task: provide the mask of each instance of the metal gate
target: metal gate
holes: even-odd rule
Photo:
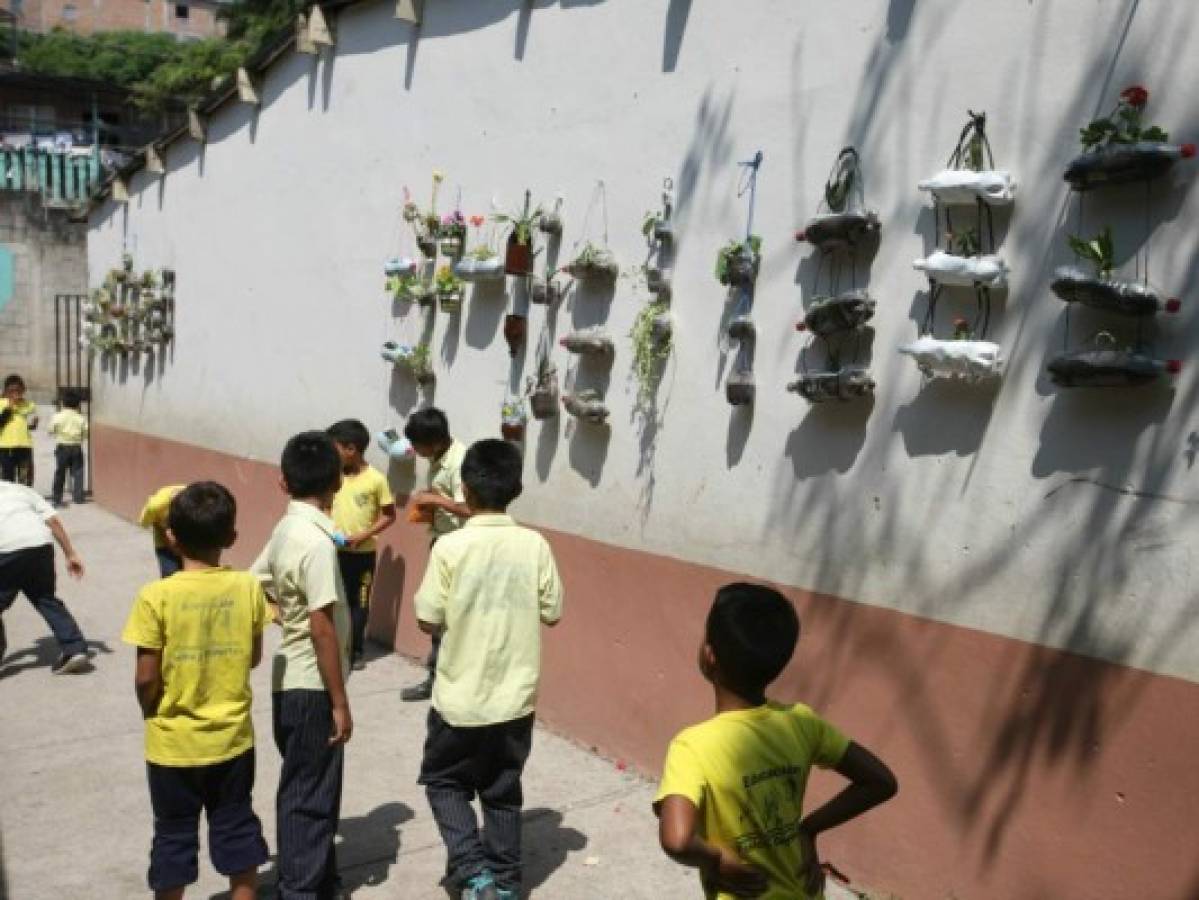
[[[57,294],[55,298],[55,347],[56,403],[61,404],[63,393],[69,389],[77,392],[81,400],[81,411],[88,422],[88,435],[85,479],[87,495],[92,494],[92,419],[90,351],[82,347],[82,307],[87,297],[81,294]]]

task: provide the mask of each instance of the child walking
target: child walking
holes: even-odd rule
[[[341,483],[341,462],[332,440],[324,432],[308,431],[290,438],[281,454],[282,484],[292,500],[252,569],[277,607],[284,634],[272,665],[272,709],[275,743],[283,759],[277,796],[277,833],[278,897],[282,900],[332,900],[339,887],[334,845],[339,819],[342,788],[343,745],[350,739],[353,725],[344,681],[348,675],[350,625],[334,540],[336,527],[328,515]]]
[[[170,503],[167,538],[183,560],[183,569],[173,577],[149,583],[139,592],[121,637],[136,648],[135,692],[145,720],[145,757],[154,825],[147,882],[158,900],[178,900],[198,875],[198,828],[202,810],[209,824],[209,853],[214,867],[229,879],[232,900],[251,900],[256,896],[257,868],[269,858],[260,823],[252,807],[255,759],[250,670],[260,662],[266,609],[264,592],[255,577],[220,565],[221,553],[235,542],[236,504],[228,490],[215,482],[198,482],[183,489]]]
[[[562,588],[550,546],[538,533],[517,525],[505,510],[522,493],[520,451],[504,440],[482,440],[468,449],[461,467],[469,516],[463,528],[436,541],[414,605],[421,630],[442,637],[419,779],[447,849],[447,881],[466,900],[517,900],[521,883],[521,775],[531,747],[535,704],[540,673],[540,624],[555,625],[562,615]],[[484,815],[481,836],[471,802],[477,795]]]
[[[12,374],[5,378],[2,397],[0,397],[0,480],[12,482],[32,487],[34,480],[32,430],[36,429],[38,421],[36,405],[25,397],[26,385],[20,375]]]
[[[337,448],[342,467],[342,485],[333,502],[332,517],[342,540],[338,550],[338,561],[351,616],[352,637],[351,664],[355,670],[363,667],[364,641],[370,598],[377,561],[376,537],[396,521],[396,507],[386,478],[364,460],[364,454],[371,438],[367,429],[359,420],[343,420],[332,425],[327,432]]]
[[[51,494],[52,501],[56,506],[62,504],[66,478],[70,473],[73,503],[78,504],[84,503],[85,484],[84,479],[84,457],[82,444],[88,433],[88,422],[80,413],[81,400],[77,391],[65,390],[62,396],[62,409],[55,414],[50,421],[49,432],[56,440],[55,456],[56,465]]]
[[[698,868],[707,898],[757,897],[772,900],[811,900],[822,897],[824,877],[816,844],[817,836],[858,816],[893,796],[898,791],[895,776],[878,758],[843,735],[802,704],[789,705],[767,700],[765,692],[793,656],[799,635],[799,619],[792,605],[778,591],[759,585],[736,583],[720,588],[710,611],[699,656],[700,670],[714,689],[716,716],[679,733],[671,743],[654,809],[660,820],[659,835],[662,849],[680,864]],[[833,769],[851,782],[840,794],[805,816],[803,802],[811,766]]]
[[[153,493],[147,500],[139,516],[139,525],[152,531],[155,554],[161,578],[165,578],[182,569],[182,558],[172,549],[166,536],[169,508],[173,498],[186,486],[179,484],[162,487]]]
[[[413,495],[409,503],[413,509],[432,511],[429,530],[431,546],[444,536],[459,529],[470,514],[463,488],[461,469],[467,446],[452,437],[447,417],[440,409],[430,407],[414,412],[405,425],[405,435],[417,455],[429,461],[428,489]],[[428,675],[424,682],[402,689],[401,700],[411,702],[427,700],[432,696],[441,636],[433,634],[430,654],[426,662]]]

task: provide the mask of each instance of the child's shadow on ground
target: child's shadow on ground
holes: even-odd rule
[[[337,844],[338,865],[342,883],[341,889],[347,896],[362,887],[382,885],[387,882],[392,865],[397,862],[401,841],[399,826],[413,818],[413,810],[404,803],[390,802],[380,806],[364,816],[343,818],[338,831],[340,839]],[[258,897],[263,898],[277,897],[277,871],[274,855],[260,873]],[[210,896],[209,900],[230,900],[230,892],[224,891]]]
[[[7,678],[28,670],[38,668],[49,668],[59,657],[61,652],[57,642],[53,637],[46,636],[37,639],[32,647],[28,647],[6,654],[0,666],[0,678]],[[96,654],[111,654],[112,650],[105,641],[89,641],[86,644],[89,655],[94,658]],[[94,666],[90,661],[87,666],[75,674],[85,674],[94,670]]]
[[[524,856],[523,873],[523,893],[528,892],[543,885],[553,873],[565,863],[569,854],[583,850],[588,844],[588,837],[576,829],[562,826],[564,817],[561,811],[544,808],[525,810],[522,815]]]

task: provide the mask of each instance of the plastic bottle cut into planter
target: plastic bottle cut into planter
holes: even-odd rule
[[[529,294],[530,302],[541,305],[550,305],[560,301],[562,297],[562,287],[556,281],[539,276],[535,276],[531,281]]]
[[[498,257],[492,257],[482,260],[470,256],[466,256],[458,260],[453,267],[454,274],[465,281],[475,283],[482,282],[499,281],[504,278],[504,262]]]
[[[1006,285],[1009,269],[1005,261],[997,255],[987,255],[964,257],[937,250],[924,259],[918,259],[913,262],[913,268],[924,271],[929,278],[945,285],[962,286],[970,286],[977,284],[988,287],[999,288]]]
[[[914,359],[921,372],[929,377],[959,378],[974,381],[997,377],[1001,374],[1003,360],[1000,346],[992,342],[971,340],[942,340],[926,335],[909,344],[900,347],[899,352]]]
[[[610,412],[597,391],[589,390],[574,394],[569,394],[562,397],[563,406],[569,414],[579,420],[599,425],[605,424]]]
[[[732,371],[727,379],[725,385],[727,402],[734,406],[750,405],[754,402],[756,390],[752,372],[747,370]]]
[[[384,269],[385,274],[389,276],[395,276],[408,274],[413,275],[417,273],[419,265],[417,261],[409,257],[392,257],[385,262]]]
[[[876,212],[869,210],[847,212],[831,213],[817,215],[808,220],[803,230],[795,234],[798,241],[806,241],[819,249],[824,250],[855,246],[880,233],[881,223]]]
[[[1067,302],[1073,302],[1101,310],[1132,316],[1152,316],[1159,312],[1174,313],[1180,309],[1180,301],[1176,298],[1166,298],[1163,292],[1143,283],[1106,278],[1090,274],[1074,266],[1064,266],[1056,269],[1050,286],[1055,295]]]
[[[991,206],[1009,205],[1013,202],[1017,186],[1010,172],[1001,170],[986,170],[980,171],[956,169],[945,169],[932,177],[918,182],[918,189],[929,192],[941,203],[947,205],[974,205],[979,199]]]
[[[846,367],[837,371],[808,373],[802,375],[795,381],[788,385],[787,390],[798,394],[811,403],[820,403],[834,401],[844,402],[873,395],[875,383],[869,371],[861,367]]]
[[[1177,374],[1181,368],[1181,362],[1177,360],[1158,360],[1136,350],[1096,349],[1062,354],[1051,360],[1048,367],[1052,381],[1061,387],[1114,387],[1146,385],[1158,380],[1164,374]]]
[[[756,279],[760,262],[760,256],[743,246],[738,252],[729,255],[727,260],[726,275],[723,283],[730,286],[746,287],[752,285]]]
[[[527,317],[509,313],[505,318],[503,329],[504,337],[508,345],[510,356],[515,357],[526,338],[527,332]]]
[[[415,452],[409,440],[395,429],[387,429],[376,434],[376,442],[379,448],[390,458],[403,461],[414,460]]]
[[[614,345],[612,339],[604,329],[597,326],[572,332],[560,339],[561,346],[573,353],[593,355],[611,355],[614,351]]]
[[[1180,145],[1152,142],[1137,142],[1129,144],[1116,144],[1081,154],[1068,165],[1063,177],[1075,191],[1084,191],[1110,184],[1118,184],[1155,179],[1167,173],[1179,159],[1194,157],[1196,150],[1194,143]]]
[[[753,341],[756,337],[756,327],[750,315],[744,313],[736,316],[729,321],[727,328],[727,334],[732,339],[740,341]]]
[[[832,297],[817,298],[807,310],[804,318],[797,328],[824,337],[840,332],[851,331],[863,326],[873,317],[876,307],[876,301],[870,298],[865,290],[854,290]]]

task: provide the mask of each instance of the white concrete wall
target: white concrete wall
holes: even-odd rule
[[[363,4],[340,16],[335,58],[288,57],[267,76],[261,112],[233,105],[214,116],[206,149],[187,141],[169,149],[167,177],[137,176],[128,208],[102,206],[93,217],[89,270],[97,281],[128,246],[141,266],[173,266],[178,274],[178,343],[162,367],[105,370],[96,413],[103,422],[271,461],[290,432],[354,415],[375,427],[401,423],[417,395],[377,357],[383,339],[414,340],[420,314],[395,306],[383,291],[382,261],[410,244],[398,215],[405,184],[425,203],[431,169],[445,170],[444,210],[461,184],[466,212],[485,212],[493,194],[515,207],[528,186],[539,200],[567,194],[563,262],[578,238],[596,178],[606,181],[611,242],[626,266],[644,260],[639,224],[668,174],[678,186],[677,349],[659,394],[662,425],[644,436],[634,415],[627,332],[641,300],[623,279],[610,305],[579,295],[552,320],[557,334],[605,315],[620,344],[609,384],[610,436],[555,421],[529,424],[526,492],[518,513],[533,523],[1196,679],[1195,550],[1196,363],[1190,359],[1175,389],[1060,392],[1045,377],[1046,360],[1063,345],[1064,306],[1047,289],[1052,266],[1069,261],[1064,236],[1079,212],[1060,175],[1076,148],[1077,129],[1133,82],[1151,89],[1148,117],[1184,140],[1199,137],[1193,94],[1199,71],[1193,47],[1199,6],[1162,0],[1060,0],[1054,3],[766,0],[738,3],[642,0],[541,3],[430,1],[421,31],[393,19],[391,3]],[[1012,359],[1000,391],[927,385],[895,346],[916,336],[927,284],[910,264],[933,239],[931,208],[915,182],[942,167],[969,109],[986,110],[998,163],[1016,172],[1021,191],[1002,249],[1015,274],[991,330]],[[791,329],[812,286],[813,252],[791,236],[814,209],[837,149],[852,142],[863,153],[869,202],[884,219],[883,240],[868,282],[879,301],[873,368],[879,386],[874,403],[815,409],[786,391],[805,341]],[[758,405],[748,416],[725,404],[718,334],[726,295],[711,275],[715,249],[745,227],[736,161],[764,150],[757,225],[766,245],[756,304]],[[438,403],[464,439],[496,435],[509,356],[500,332],[504,299],[471,298],[458,327],[437,314]],[[1173,182],[1155,184],[1148,243],[1154,280],[1185,297],[1185,313],[1162,326],[1156,346],[1166,358],[1192,355],[1197,320],[1194,168],[1189,162]],[[1146,228],[1143,188],[1087,197],[1085,230],[1116,224],[1121,259],[1130,259]],[[1076,314],[1071,339],[1089,337],[1099,320]],[[545,320],[533,307],[528,360]],[[943,335],[955,305],[942,305]]]

